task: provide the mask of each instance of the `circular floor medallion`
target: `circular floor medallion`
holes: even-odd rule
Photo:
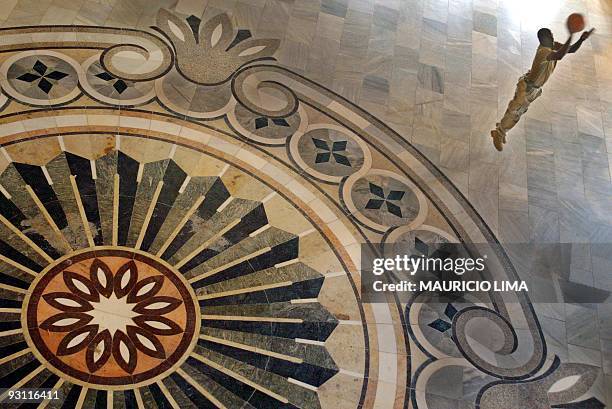
[[[63,258],[48,267],[32,285],[24,317],[27,339],[31,347],[51,369],[80,383],[95,384],[99,388],[129,384],[150,384],[162,374],[185,360],[199,330],[196,303],[193,291],[180,274],[164,263],[142,253],[120,248],[105,248],[83,251]]]

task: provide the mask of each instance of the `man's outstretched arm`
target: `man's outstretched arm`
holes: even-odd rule
[[[592,29],[588,31],[584,31],[581,36],[577,42],[570,46],[568,53],[575,53],[581,46],[584,41],[592,34],[595,29],[593,27]]]
[[[572,35],[571,32],[566,42],[559,48],[553,52],[551,52],[548,56],[547,60],[551,61],[560,60],[567,54],[571,45]]]

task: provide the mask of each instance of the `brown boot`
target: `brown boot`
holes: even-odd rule
[[[497,129],[491,131],[491,136],[493,139],[493,143],[495,147],[498,151],[502,151],[503,149],[503,145],[505,142],[505,135],[501,134]]]

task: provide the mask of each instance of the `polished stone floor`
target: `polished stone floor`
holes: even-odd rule
[[[53,388],[63,397],[38,407],[129,408],[517,408],[602,408],[612,404],[612,262],[606,248],[612,241],[612,2],[601,0],[5,0],[0,11],[0,388]],[[521,258],[511,244],[578,243],[589,248],[588,257],[566,274],[554,270],[548,277],[559,299],[512,298],[445,302],[424,295],[376,304],[361,302],[360,244],[426,242],[490,243],[490,273],[511,279],[522,275]],[[494,149],[489,134],[514,92],[516,81],[531,65],[540,26],[551,27],[559,42],[565,40],[564,18],[571,12],[582,12],[597,31],[577,52],[560,61],[544,92],[510,133],[503,153]],[[597,294],[597,301],[576,302],[576,294]],[[1,393],[8,407],[21,407]]]

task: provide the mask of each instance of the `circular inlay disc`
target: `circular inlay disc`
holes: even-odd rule
[[[61,58],[51,51],[32,56],[29,52],[18,54],[5,61],[0,71],[6,72],[7,83],[3,86],[8,93],[19,101],[36,105],[47,105],[51,103],[65,103],[77,97],[80,92],[77,86],[78,80],[73,60]]]
[[[298,153],[304,162],[309,168],[326,176],[339,177],[347,176],[361,169],[365,161],[364,154],[364,148],[351,136],[336,129],[331,128],[324,128],[312,129],[299,138],[297,145],[297,149]]]
[[[410,186],[400,180],[384,174],[373,174],[359,179],[355,182],[351,194],[351,198],[357,209],[363,213],[369,220],[382,226],[402,226],[416,220],[421,210],[421,205],[416,191]]]
[[[32,350],[57,373],[81,384],[95,384],[97,388],[116,388],[126,384],[150,384],[184,361],[196,340],[200,320],[194,293],[181,274],[176,272],[164,262],[133,250],[106,247],[79,252],[63,258],[46,268],[32,284],[23,317],[26,338]]]

